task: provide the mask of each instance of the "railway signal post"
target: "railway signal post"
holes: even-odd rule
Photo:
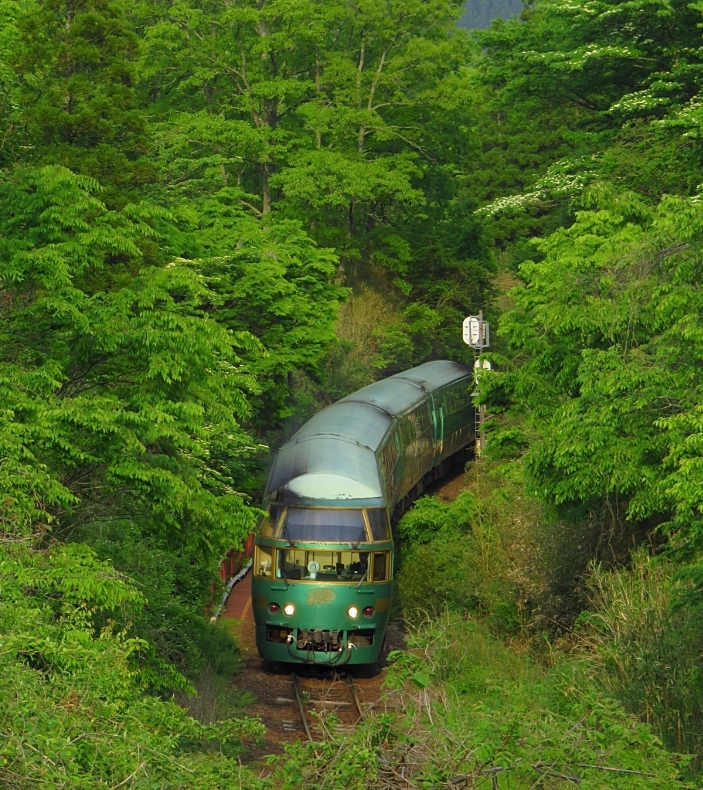
[[[478,388],[479,384],[481,370],[491,370],[491,363],[487,360],[480,361],[479,357],[483,350],[490,346],[490,329],[489,322],[483,320],[483,314],[481,309],[478,316],[468,316],[464,321],[462,327],[462,335],[464,342],[472,348],[474,353],[474,381]],[[483,426],[487,417],[485,405],[478,405],[475,414],[475,425],[476,443],[475,447],[476,457],[480,457],[485,447],[485,434]],[[472,396],[477,397],[479,392],[475,392]]]

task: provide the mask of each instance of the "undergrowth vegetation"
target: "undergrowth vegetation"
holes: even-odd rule
[[[401,521],[398,527],[402,550],[398,590],[407,620],[426,635],[439,622],[454,622],[435,643],[427,639],[425,659],[447,669],[432,676],[456,689],[477,690],[487,681],[480,667],[490,665],[498,678],[512,666],[528,668],[521,691],[559,703],[557,711],[582,698],[635,717],[671,751],[693,757],[677,764],[687,777],[699,774],[703,715],[703,637],[696,564],[687,565],[643,546],[631,552],[624,566],[613,559],[613,543],[603,539],[603,522],[565,520],[526,494],[519,464],[497,465],[486,461],[472,465],[466,475],[466,490],[448,504],[426,496]],[[479,657],[488,643],[495,652],[496,660]],[[488,640],[489,633],[506,647]],[[555,695],[555,678],[562,691]]]
[[[334,722],[328,722],[328,736],[322,743],[298,744],[287,748],[288,760],[272,759],[275,786],[290,790],[301,787],[364,790],[407,788],[446,788],[450,790],[528,790],[536,787],[553,789],[577,786],[591,790],[657,790],[690,787],[679,778],[687,760],[673,757],[647,725],[625,711],[620,703],[604,695],[571,665],[540,668],[526,655],[506,647],[474,618],[446,612],[420,623],[409,635],[407,651],[391,654],[392,664],[386,678],[387,693],[363,724],[347,737],[335,731]]]
[[[549,632],[569,625],[583,608],[584,598],[578,579],[593,555],[595,537],[591,525],[573,525],[558,519],[525,493],[524,478],[520,464],[495,467],[489,473],[487,463],[472,466],[466,476],[465,489],[452,503],[444,503],[433,497],[421,498],[398,525],[400,548],[399,596],[406,613],[421,609],[475,612],[505,636],[522,636],[542,630]]]
[[[197,788],[287,786],[388,787],[676,787],[680,776],[696,776],[703,760],[703,342],[703,58],[700,4],[682,0],[530,0],[519,18],[469,33],[456,27],[464,0],[143,0],[0,0],[0,784],[12,788]],[[206,607],[218,589],[217,564],[255,528],[268,453],[315,411],[373,380],[430,359],[473,360],[458,331],[464,317],[483,309],[494,325],[493,371],[482,379],[482,398],[493,418],[488,451],[454,504],[422,499],[399,525],[399,599],[416,633],[388,676],[400,706],[374,718],[350,739],[294,748],[271,780],[256,778],[238,764],[244,745],[261,727],[241,717],[241,698],[229,690],[240,660],[230,635],[207,624]],[[496,290],[508,280],[517,287],[502,299],[498,328]]]

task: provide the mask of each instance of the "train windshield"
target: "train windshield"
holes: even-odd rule
[[[339,509],[293,508],[289,507],[286,513],[280,538],[292,541],[309,541],[353,543],[365,542],[367,538],[362,509]]]
[[[381,576],[375,579],[371,573],[372,552],[346,551],[325,551],[294,549],[279,550],[276,577],[291,580],[303,580],[333,582],[340,582],[381,580],[386,578],[387,559],[385,555],[379,563]]]

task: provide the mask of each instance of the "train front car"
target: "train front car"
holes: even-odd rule
[[[390,539],[386,509],[307,507],[273,505],[256,548],[252,593],[259,654],[272,661],[337,665],[374,663],[379,656],[389,615],[392,590],[392,543]]]
[[[256,540],[252,586],[252,599],[259,655],[273,661],[338,665],[373,663],[379,656],[389,615],[392,590],[393,549],[387,507],[378,470],[376,450],[391,422],[390,416],[367,404],[339,402],[315,415],[278,451],[268,485],[268,515]]]
[[[393,572],[393,547],[389,518],[400,499],[414,496],[448,456],[471,441],[470,370],[448,361],[432,362],[365,387],[313,416],[277,453],[267,487],[267,516],[255,541],[252,587],[252,601],[258,650],[262,658],[278,662],[320,664],[334,666],[374,663],[379,657],[390,612]]]

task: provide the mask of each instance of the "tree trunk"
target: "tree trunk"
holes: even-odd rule
[[[264,163],[262,166],[262,216],[271,212],[271,197],[269,181],[270,173],[268,164]]]

